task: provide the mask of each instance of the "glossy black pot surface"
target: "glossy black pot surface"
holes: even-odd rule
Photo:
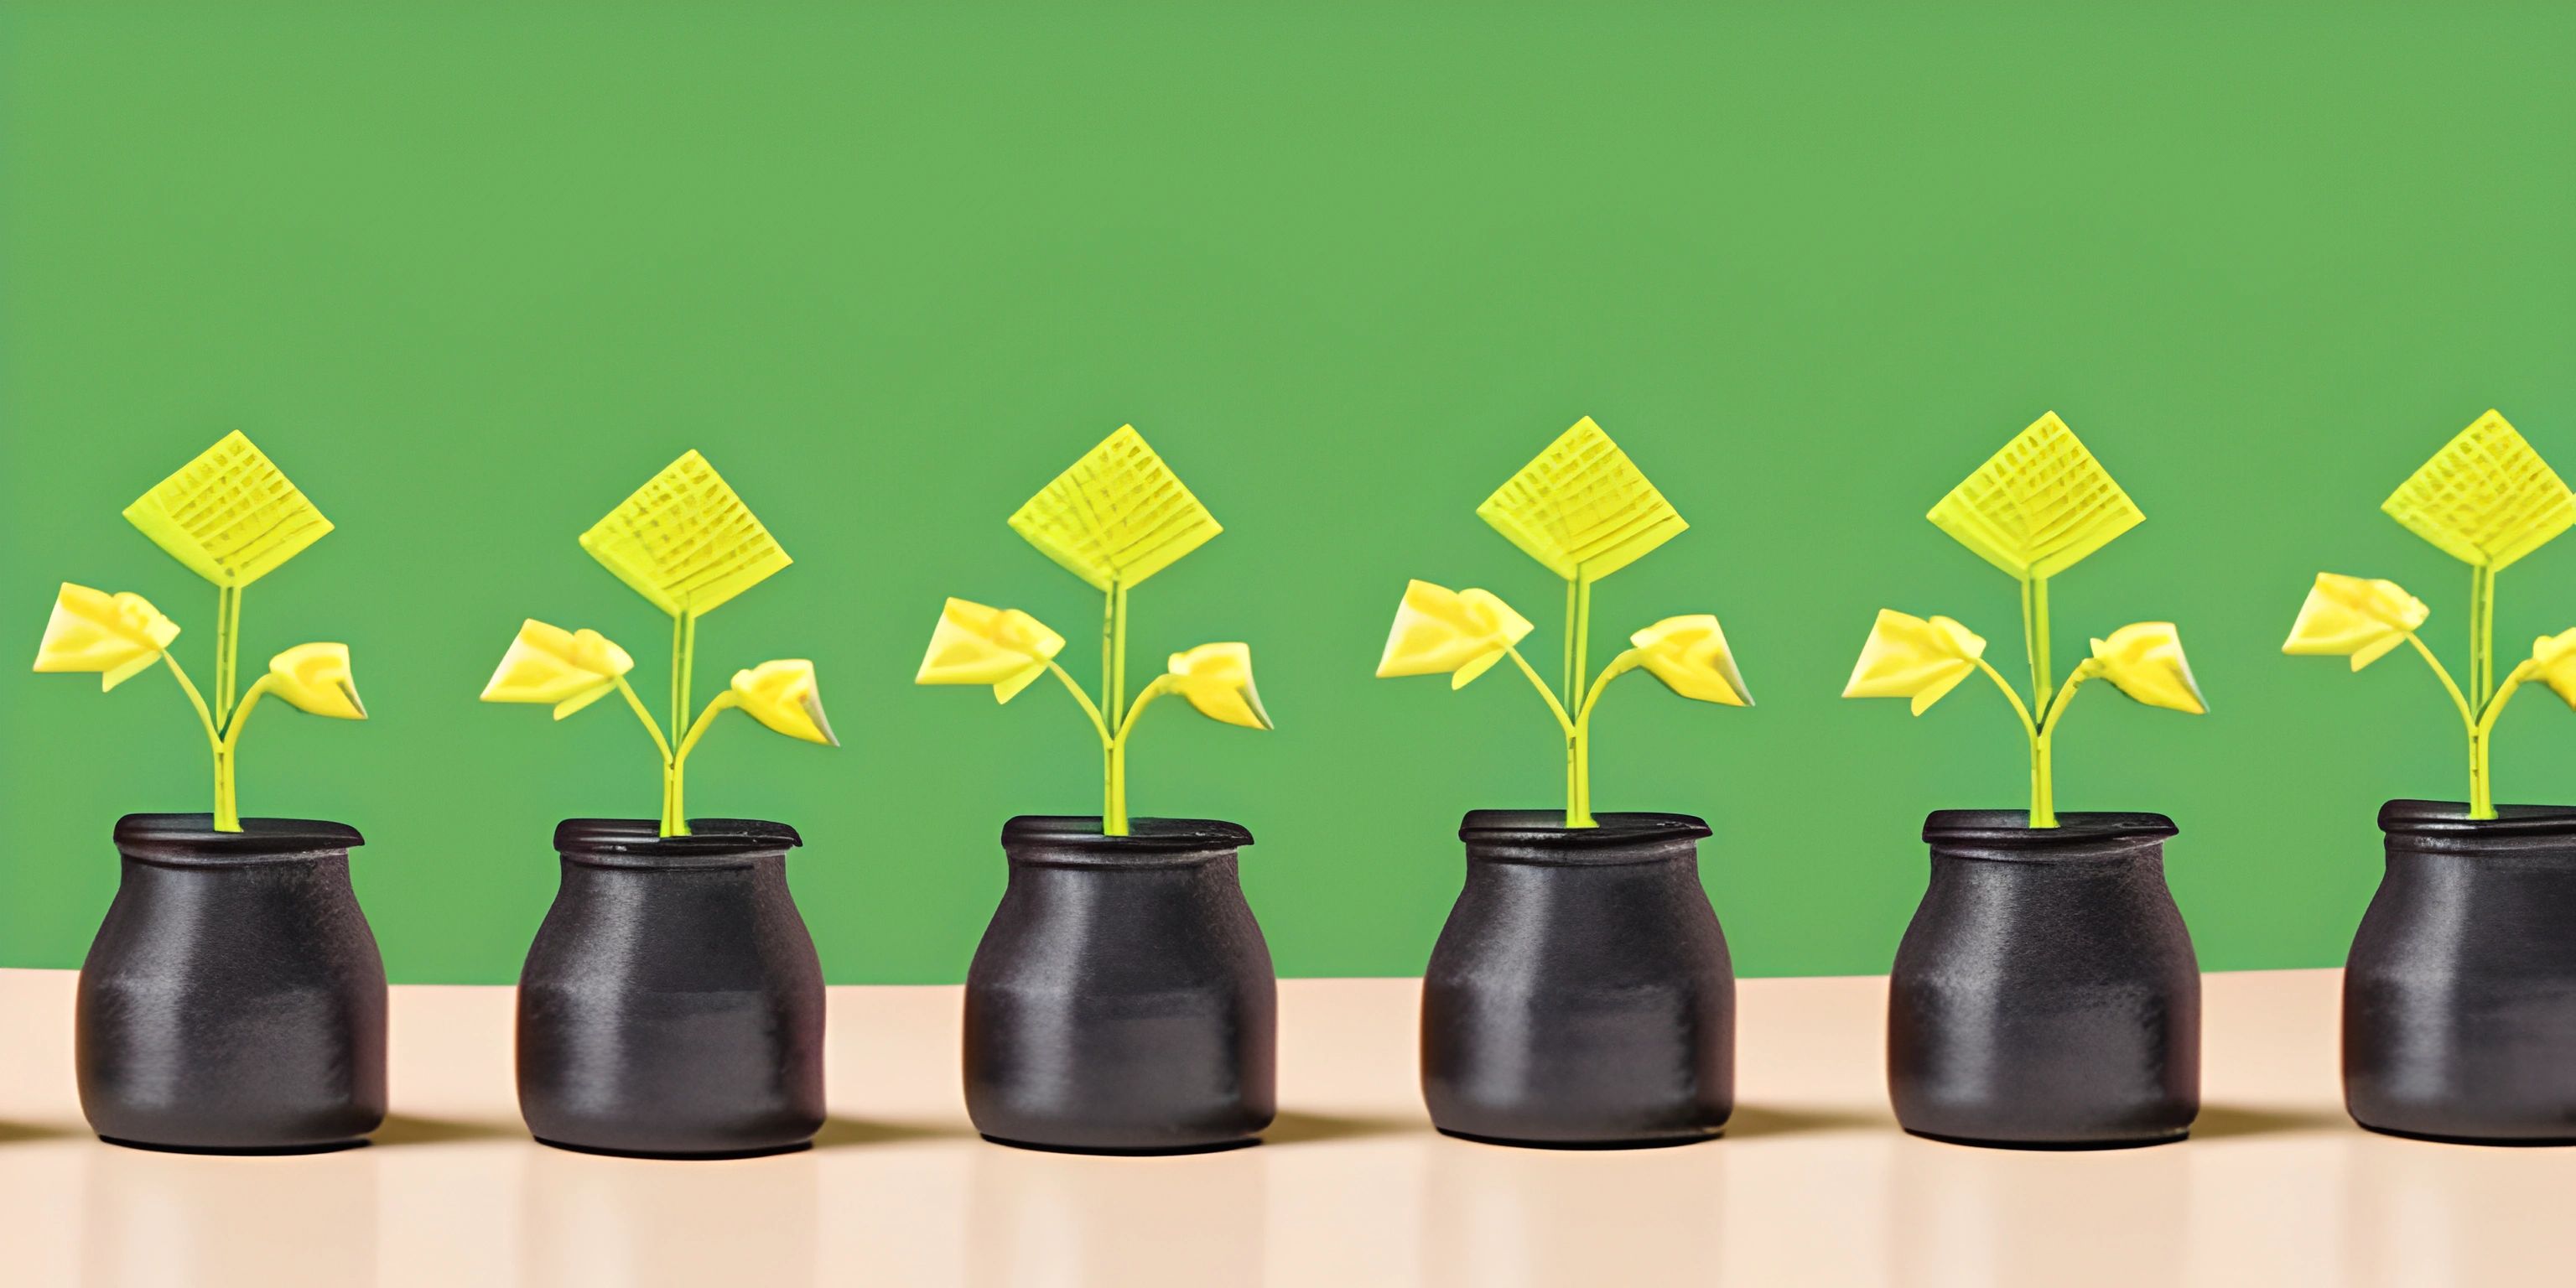
[[[2494,820],[2471,821],[2462,803],[2394,800],[2380,810],[2387,869],[2354,938],[2344,979],[2342,1061],[2347,1110],[2361,1126],[2388,1133],[2476,1143],[2517,1144],[2576,1143],[2576,807],[2505,805]]]
[[[1421,1072],[1424,1097],[1434,1125],[1448,1134],[1501,1143],[1562,1147],[1644,1146],[1702,1141],[1719,1133],[1733,1110],[1734,977],[1725,938],[1698,876],[1697,841],[1712,834],[1699,818],[1668,814],[1600,814],[1593,829],[1566,829],[1562,812],[1481,810],[1467,814],[1460,829],[1467,859],[1465,885],[1434,947],[1425,975],[1421,1017]]]
[[[815,948],[785,882],[785,854],[802,839],[785,824],[740,819],[696,819],[690,836],[662,838],[652,820],[573,819],[556,829],[562,885],[530,948],[517,995],[517,1080],[521,1112],[532,1134],[547,1144],[596,1152],[664,1157],[724,1157],[776,1152],[805,1146],[824,1121],[823,1062],[825,992]]]
[[[2190,936],[2164,880],[2162,842],[2178,830],[2165,816],[2140,813],[2067,813],[2055,829],[2031,829],[2021,811],[1946,810],[1928,816],[1923,836],[1931,847],[1930,885],[1899,947],[1890,980],[1888,1075],[1894,1112],[1907,1132],[1961,1143],[2034,1148],[2094,1148],[2152,1144],[2183,1139],[2199,1109],[2200,980]]]
[[[386,981],[378,948],[351,888],[347,853],[363,839],[342,823],[246,818],[241,833],[215,832],[207,814],[137,814],[119,820],[113,837],[122,859],[120,887],[85,960],[76,989],[76,1076],[84,1113],[98,1135],[116,1143],[205,1152],[297,1152],[353,1145],[380,1125],[386,1110]]]
[[[971,963],[965,994],[964,1084],[967,1107],[978,1132],[999,1143],[1063,1150],[1126,1153],[1182,1152],[1249,1143],[1272,1122],[1275,1110],[1276,987],[1270,954],[1240,888],[1237,851],[1253,837],[1234,823],[1136,818],[1127,837],[1103,837],[1096,817],[1023,816],[1008,821],[1001,837],[1010,872],[1005,893]]]

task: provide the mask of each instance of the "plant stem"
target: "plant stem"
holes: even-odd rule
[[[215,830],[221,832],[237,832],[241,830],[235,808],[231,756],[224,737],[204,697],[190,679],[174,655],[164,651],[161,656],[197,714],[208,741],[214,770],[215,803],[212,815]]]
[[[1091,696],[1085,692],[1063,667],[1050,660],[1047,667],[1060,681],[1077,702],[1095,728],[1105,752],[1115,738]]]
[[[1127,590],[1124,584],[1113,581],[1106,590],[1103,632],[1103,694],[1095,712],[1118,712],[1125,708],[1125,661]],[[1125,797],[1125,749],[1123,739],[1113,735],[1104,740],[1104,810],[1102,818],[1103,836],[1124,836],[1130,833]]]
[[[1580,786],[1585,768],[1583,740],[1580,729],[1558,697],[1515,647],[1507,647],[1506,651],[1555,715],[1565,739],[1568,783],[1567,828],[1583,828],[1595,826]]]
[[[1569,624],[1571,639],[1569,680],[1564,705],[1575,707],[1588,680],[1588,647],[1591,588],[1589,575],[1578,564],[1572,584],[1573,608]],[[1596,827],[1590,808],[1588,720],[1572,719],[1568,742],[1568,794],[1567,827]]]
[[[2470,775],[2469,818],[2488,819],[2495,817],[2488,780],[2485,740],[2477,711],[2444,666],[2415,633],[2409,632],[2406,637],[2437,677],[2452,700],[2462,720],[2468,743]]]

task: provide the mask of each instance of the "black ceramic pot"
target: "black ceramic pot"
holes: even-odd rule
[[[825,992],[817,955],[784,878],[785,853],[802,839],[785,824],[741,819],[691,819],[692,836],[661,838],[654,820],[573,819],[558,825],[562,884],[522,967],[517,1010],[517,1085],[522,1115],[534,1137],[545,1143],[586,1151],[659,1157],[734,1157],[803,1148],[824,1122],[823,1056]]]
[[[312,1151],[355,1144],[381,1124],[386,1110],[386,981],[378,948],[351,888],[347,853],[363,839],[345,824],[252,817],[238,833],[215,832],[208,814],[137,814],[120,819],[113,836],[122,860],[120,887],[83,965],[76,992],[76,1075],[83,1112],[98,1135],[115,1143],[176,1150],[255,1153]]]
[[[997,1143],[1084,1152],[1171,1153],[1251,1143],[1275,1114],[1276,987],[1270,954],[1240,888],[1237,851],[1253,838],[1237,824],[1200,820],[1133,818],[1130,836],[1102,837],[1097,817],[1023,816],[1008,821],[1001,836],[1009,869],[1007,888],[970,965],[965,995],[963,1067],[966,1104],[977,1131]]]
[[[1733,1110],[1734,977],[1725,938],[1698,876],[1697,841],[1712,834],[1701,818],[1667,814],[1600,814],[1593,829],[1566,829],[1562,812],[1480,810],[1467,814],[1460,829],[1467,856],[1465,885],[1434,947],[1425,973],[1421,1017],[1421,1072],[1424,1097],[1434,1125],[1447,1134],[1501,1143],[1561,1147],[1651,1146],[1704,1140],[1719,1133]]]
[[[2185,1138],[2199,1108],[2200,980],[2191,939],[2164,880],[2162,842],[2178,830],[2166,816],[2141,813],[2067,813],[2055,829],[2031,829],[2023,812],[1948,810],[1931,813],[1923,831],[1932,853],[1929,887],[1899,947],[1889,983],[1888,1076],[1895,1116],[1909,1133],[1961,1143],[2026,1148],[2096,1148],[2154,1144]]]
[[[2506,805],[2493,820],[2471,821],[2461,803],[2395,800],[2382,807],[2387,871],[2355,935],[2344,978],[2342,1060],[2347,1109],[2359,1125],[2387,1133],[2466,1142],[2509,1144],[2576,1143],[2576,807]]]

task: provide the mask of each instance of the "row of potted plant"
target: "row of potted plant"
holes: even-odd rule
[[[1632,460],[1586,417],[1495,491],[1477,513],[1566,585],[1562,649],[1552,681],[1518,647],[1536,627],[1489,590],[1406,587],[1377,674],[1448,675],[1455,689],[1510,661],[1557,722],[1567,769],[1563,811],[1474,810],[1461,823],[1466,880],[1424,972],[1421,1090],[1442,1132],[1512,1145],[1677,1144],[1719,1135],[1733,1110],[1733,966],[1696,862],[1709,825],[1690,815],[1592,811],[1588,735],[1609,683],[1640,670],[1683,698],[1735,707],[1753,703],[1716,616],[1657,620],[1596,669],[1589,654],[1593,586],[1688,527]],[[2113,629],[2059,678],[2051,660],[2049,581],[2144,519],[2110,475],[2053,413],[2029,426],[1930,510],[1930,521],[2018,583],[2029,685],[2026,699],[1959,620],[1880,612],[1844,696],[1908,698],[1917,715],[1977,673],[2002,692],[2030,747],[2028,810],[1937,810],[1926,819],[1931,878],[1891,970],[1887,1052],[1891,1101],[1907,1131],[1962,1143],[2053,1148],[2150,1144],[2184,1137],[2198,1110],[2199,978],[2191,940],[2164,882],[2162,814],[2056,812],[2050,749],[2073,697],[2094,678],[2151,707],[2206,712],[2171,622]],[[1222,531],[1217,521],[1132,427],[1121,427],[1012,515],[1013,530],[1103,595],[1099,686],[1088,690],[1059,662],[1066,638],[1025,612],[948,599],[916,682],[990,687],[1001,704],[1052,675],[1101,742],[1102,813],[1012,818],[1001,829],[1009,882],[968,973],[963,1071],[969,1115],[992,1141],[1053,1150],[1160,1154],[1256,1141],[1275,1113],[1275,978],[1237,874],[1248,831],[1224,821],[1129,817],[1125,752],[1147,708],[1168,695],[1223,723],[1269,729],[1244,643],[1198,644],[1132,685],[1127,671],[1128,592]],[[517,1024],[519,1102],[532,1135],[563,1148],[660,1157],[740,1156],[803,1147],[822,1124],[822,971],[784,877],[792,826],[687,814],[684,767],[711,721],[733,709],[786,736],[836,746],[809,660],[763,661],[693,704],[696,620],[788,566],[787,553],[700,454],[688,452],[580,537],[583,548],[671,620],[673,665],[662,717],[629,683],[634,658],[599,632],[525,621],[481,696],[571,714],[616,695],[645,728],[662,773],[659,819],[569,819],[555,830],[561,884],[522,969]],[[163,664],[200,718],[215,769],[214,810],[121,819],[122,881],[79,979],[76,1056],[83,1109],[103,1139],[163,1149],[274,1153],[358,1143],[385,1114],[385,973],[348,878],[349,826],[239,815],[232,762],[246,718],[265,696],[316,715],[363,719],[345,645],[300,644],[244,687],[235,660],[243,590],[332,528],[249,440],[234,433],[137,500],[127,518],[219,591],[211,697],[170,652],[180,627],[138,596],[63,586],[35,666],[121,682]],[[2358,933],[2346,977],[2344,1067],[2351,1114],[2373,1130],[2472,1141],[2576,1140],[2576,950],[2561,930],[2576,905],[2576,808],[2493,804],[2487,739],[2505,702],[2534,679],[2576,704],[2576,630],[2548,637],[2501,678],[2491,662],[2495,573],[2576,523],[2576,497],[2502,417],[2490,411],[2405,482],[2383,508],[2472,569],[2470,679],[2459,685],[2416,634],[2429,610],[2394,584],[2320,573],[2285,651],[2349,656],[2354,670],[2411,643],[2459,707],[2470,756],[2469,802],[2390,801],[2387,876]]]

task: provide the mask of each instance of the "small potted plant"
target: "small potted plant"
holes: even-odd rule
[[[1935,525],[2018,582],[2031,686],[2027,702],[1983,656],[1987,641],[1956,620],[1881,610],[1843,696],[1908,698],[1918,716],[1973,673],[1987,676],[2012,708],[2031,750],[2029,810],[1934,810],[1924,824],[1932,861],[1928,889],[1904,936],[1891,973],[1887,1059],[1891,1098],[1901,1126],[1918,1135],[1974,1145],[2101,1148],[2182,1139],[2199,1111],[2199,978],[2192,943],[2163,877],[2163,841],[2177,832],[2170,819],[2155,813],[2057,813],[2050,753],[2058,724],[2084,682],[2099,677],[2146,705],[2201,715],[2207,711],[2171,622],[2132,623],[2096,640],[2060,684],[2051,669],[2048,581],[2143,520],[2141,511],[2053,412],[2026,428],[1928,513]]]
[[[2285,653],[2348,656],[2353,671],[2409,644],[2438,678],[2462,721],[2468,764],[2468,801],[2390,800],[2379,810],[2387,868],[2351,945],[2343,986],[2342,1068],[2348,1112],[2364,1127],[2393,1134],[2482,1143],[2576,1142],[2576,934],[2576,807],[2494,804],[2489,739],[2502,709],[2524,683],[2539,680],[2576,705],[2576,629],[2537,638],[2530,656],[2498,678],[2493,659],[2496,574],[2576,524],[2576,496],[2501,415],[2490,409],[2405,481],[2381,506],[2398,523],[2470,566],[2468,680],[2458,683],[2416,633],[2430,615],[2426,605],[2393,582],[2319,573],[2283,649]]]
[[[792,826],[766,820],[688,817],[683,792],[686,759],[721,712],[738,709],[776,733],[837,746],[820,702],[811,661],[772,660],[733,674],[729,687],[692,709],[696,620],[788,566],[791,559],[707,461],[693,450],[656,475],[579,539],[584,549],[671,619],[673,656],[667,731],[626,680],[633,658],[599,633],[526,620],[481,696],[484,701],[550,704],[558,720],[616,693],[637,716],[658,755],[662,791],[659,819],[568,818],[554,832],[562,882],[524,963],[517,999],[517,1086],[524,1120],[540,1142],[584,1151],[662,1157],[733,1157],[803,1148],[823,1123],[824,987],[816,952],[784,878],[785,851],[802,843]]]
[[[1677,813],[1600,813],[1591,808],[1587,733],[1598,703],[1612,679],[1642,669],[1685,698],[1738,707],[1752,704],[1717,618],[1706,614],[1669,617],[1643,629],[1597,673],[1587,662],[1593,585],[1683,532],[1687,523],[1590,417],[1584,417],[1481,504],[1477,514],[1565,583],[1566,613],[1560,682],[1552,687],[1515,646],[1534,626],[1489,590],[1454,590],[1418,580],[1408,584],[1376,673],[1380,677],[1446,674],[1457,690],[1507,658],[1539,693],[1563,738],[1567,802],[1562,810],[1473,810],[1462,819],[1466,881],[1426,965],[1421,1015],[1421,1083],[1436,1128],[1469,1139],[1532,1146],[1639,1146],[1690,1142],[1716,1136],[1732,1113],[1734,975],[1724,935],[1698,875],[1697,841],[1712,834],[1702,818]]]
[[[1102,816],[1016,816],[1002,828],[1008,886],[970,964],[965,1000],[963,1069],[966,1104],[978,1132],[999,1143],[1089,1153],[1170,1153],[1250,1143],[1271,1123],[1275,1108],[1275,980],[1266,944],[1239,887],[1238,850],[1254,838],[1234,822],[1128,816],[1125,753],[1142,714],[1158,697],[1175,693],[1208,718],[1255,729],[1272,727],[1255,688],[1246,644],[1209,643],[1170,656],[1166,670],[1130,694],[1126,661],[1129,590],[1218,534],[1221,526],[1130,425],[1119,429],[1036,494],[1008,520],[1015,532],[1104,595],[1102,679],[1095,699],[1056,660],[1065,638],[1024,612],[947,599],[915,682],[990,686],[1001,704],[1051,673],[1093,726],[1103,752],[1105,788]]]
[[[330,532],[333,526],[246,436],[234,432],[143,495],[124,514],[143,534],[218,589],[211,693],[199,690],[170,649],[181,628],[139,595],[63,584],[33,668],[39,672],[98,672],[104,691],[163,663],[200,721],[214,765],[212,812],[126,815],[113,830],[122,868],[118,892],[82,967],[76,998],[76,1074],[83,1111],[99,1136],[119,1144],[204,1152],[297,1152],[356,1144],[381,1123],[386,1107],[386,981],[377,945],[351,890],[347,852],[363,838],[341,822],[239,816],[235,759],[249,717],[265,696],[326,718],[363,719],[345,644],[307,643],[282,651],[245,690],[236,678],[243,590]]]

